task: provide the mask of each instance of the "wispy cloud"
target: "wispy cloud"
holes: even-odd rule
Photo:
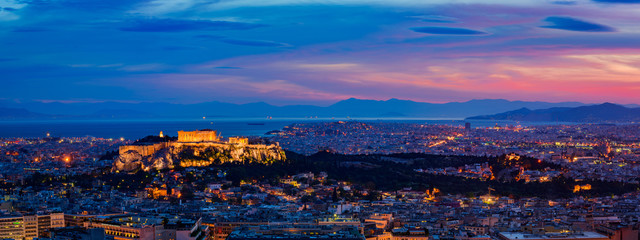
[[[602,54],[598,55],[571,55],[566,57],[570,58],[579,59],[598,64],[604,69],[606,69],[614,73],[636,75],[640,75],[640,67],[640,55],[618,54]],[[629,80],[635,81],[640,81],[630,76]]]
[[[217,40],[221,39],[226,38],[225,36],[215,35],[199,35],[195,36],[196,38],[205,39],[210,39]]]
[[[48,31],[49,29],[41,27],[27,26],[23,27],[17,27],[11,31],[15,32],[41,32]]]
[[[578,2],[574,0],[558,0],[556,1],[552,1],[553,4],[562,5],[576,5]]]
[[[213,95],[224,98],[234,100],[258,97],[262,99],[272,99],[276,96],[289,101],[305,101],[314,100],[318,101],[337,100],[342,100],[349,96],[306,87],[290,81],[279,79],[271,79],[264,81],[256,81],[243,77],[231,77],[222,75],[210,74],[150,74],[148,75],[141,75],[126,82],[127,85],[133,88],[139,88],[146,85],[148,92],[157,93],[173,92],[173,94],[184,94],[183,90],[188,90],[190,97],[200,97]]]
[[[457,21],[457,19],[453,17],[444,16],[438,15],[424,15],[420,16],[413,16],[411,17],[419,19],[424,22],[441,23],[456,23]]]
[[[548,28],[564,30],[572,31],[591,32],[613,32],[617,30],[613,28],[605,25],[603,25],[589,22],[569,17],[553,16],[545,19],[546,22],[550,22],[552,25],[541,26],[544,28]]]
[[[214,3],[219,1],[201,0],[152,0],[147,2],[139,4],[136,9],[130,11],[136,13],[141,13],[149,15],[160,15],[174,12],[178,12],[188,10],[197,6],[205,5]]]
[[[478,0],[432,0],[428,1],[418,0],[396,0],[392,1],[384,0],[350,0],[334,1],[312,0],[272,0],[268,1],[258,0],[234,0],[230,1],[219,1],[205,5],[210,9],[224,9],[244,7],[256,7],[281,6],[320,5],[366,5],[404,7],[422,7],[443,4],[486,4],[488,1]],[[519,6],[535,5],[541,2],[537,0],[521,0],[517,1],[503,0],[493,0],[492,4],[501,4]],[[190,2],[195,2],[198,0],[193,0]]]
[[[640,0],[593,0],[594,2],[607,3],[629,3],[627,4],[636,3],[640,3]]]
[[[258,47],[291,47],[291,45],[286,43],[272,41],[262,40],[243,39],[231,38],[225,36],[215,35],[198,35],[194,37],[198,39],[208,40],[212,40],[221,42],[229,44],[245,46]]]
[[[240,67],[239,67],[223,66],[214,67],[217,69],[244,69]]]
[[[150,19],[139,19],[128,22],[125,26],[119,29],[123,31],[142,32],[179,32],[201,30],[213,31],[232,30],[244,30],[256,28],[264,26],[263,24],[258,24],[238,22],[220,21],[198,20],[170,19],[158,19],[152,18]]]
[[[303,64],[295,64],[296,67],[301,68],[313,70],[327,71],[346,70],[351,70],[356,68],[360,66],[359,64],[355,63],[307,63]]]
[[[21,17],[18,14],[19,9],[21,9],[27,5],[27,4],[20,2],[22,1],[10,0],[0,0],[0,21],[12,21],[17,20]]]
[[[416,32],[431,34],[453,35],[483,35],[488,33],[480,31],[475,30],[462,28],[440,27],[416,27],[410,29]]]
[[[221,39],[220,41],[230,44],[239,45],[249,46],[260,47],[284,47],[291,46],[285,43],[282,43],[270,41],[254,40],[234,39]]]
[[[168,69],[172,68],[171,67],[164,64],[155,63],[152,63],[148,64],[132,65],[120,67],[119,70],[129,72],[153,72],[162,71]]]

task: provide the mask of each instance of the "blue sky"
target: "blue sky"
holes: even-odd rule
[[[376,1],[354,0],[330,1],[298,0],[222,0],[214,1],[192,0],[118,0],[106,1],[84,0],[0,0],[0,98],[6,101],[43,101],[88,102],[105,101],[186,103],[212,101],[242,103],[263,101],[274,104],[327,104],[351,97],[371,99],[395,98],[434,102],[462,101],[484,98],[501,98],[516,100],[640,103],[640,14],[640,1],[610,0],[433,1],[415,0]]]

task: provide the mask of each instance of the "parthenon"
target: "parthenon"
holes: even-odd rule
[[[204,129],[203,130],[189,131],[178,131],[178,142],[220,142],[220,138],[216,130]]]

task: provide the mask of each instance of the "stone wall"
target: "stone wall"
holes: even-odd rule
[[[158,143],[146,145],[132,145],[120,146],[119,149],[119,154],[122,155],[126,153],[128,151],[134,151],[143,156],[149,156],[154,154],[161,149],[165,148],[167,147],[169,143],[163,142],[162,143]]]
[[[249,142],[248,138],[238,137],[229,137],[228,142],[228,143],[233,144],[248,144]]]
[[[282,161],[286,159],[284,152],[278,145],[246,144],[237,144],[210,142],[169,142],[165,143],[158,143],[151,145],[135,146],[124,146],[120,148],[120,156],[114,161],[113,170],[120,171],[132,171],[141,170],[145,171],[172,168],[177,166],[188,167],[207,166],[213,164],[219,164],[227,162],[255,163],[270,164],[277,161]]]

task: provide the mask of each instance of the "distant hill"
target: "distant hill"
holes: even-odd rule
[[[121,118],[119,119],[126,118],[132,119],[135,118],[151,118],[155,117],[155,115],[145,112],[136,110],[122,109],[103,109],[88,115],[84,115],[84,117],[89,118]]]
[[[633,108],[640,108],[640,105],[636,104],[627,104],[623,106],[626,106],[624,107]]]
[[[45,118],[50,115],[58,119],[65,118],[95,118],[99,119],[110,118],[130,119],[137,118],[171,118],[230,117],[330,117],[342,118],[349,117],[359,117],[382,118],[396,117],[433,118],[463,118],[471,116],[495,114],[520,108],[539,109],[558,107],[571,107],[584,106],[584,103],[574,102],[563,102],[559,103],[539,102],[511,101],[500,99],[471,100],[466,102],[432,103],[396,99],[382,100],[367,100],[351,98],[326,107],[307,105],[298,105],[276,106],[261,102],[245,104],[236,104],[220,102],[208,102],[193,104],[103,102],[95,103],[27,102],[18,103],[4,102],[0,105],[15,108],[20,108],[33,113],[38,113]],[[23,118],[29,114],[9,112],[5,115],[17,118]]]
[[[454,118],[463,118],[476,115],[485,114],[493,114],[525,107],[532,109],[539,109],[553,107],[571,107],[582,106],[586,104],[575,102],[564,102],[558,103],[538,102],[510,101],[502,99],[495,99],[473,100],[465,102],[434,103],[418,102],[406,100],[390,99],[385,101],[367,100],[363,100],[352,98],[337,103],[328,107],[331,112],[345,114],[350,116],[361,117],[395,116],[410,117]]]
[[[575,107],[560,107],[544,109],[533,110],[525,108],[505,112],[497,114],[476,116],[467,118],[474,120],[503,120],[526,121],[539,121],[562,122],[631,122],[640,121],[640,108],[630,108],[620,105],[609,103],[602,103],[604,104]]]
[[[8,108],[0,107],[0,119],[4,120],[21,119],[30,119],[43,118],[50,117],[44,114],[36,113],[35,113],[22,108]]]

